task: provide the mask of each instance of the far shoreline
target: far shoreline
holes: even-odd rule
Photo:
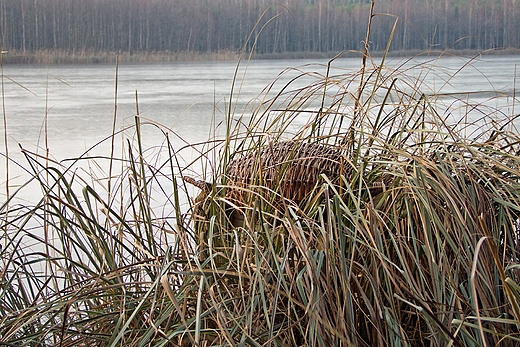
[[[241,56],[239,52],[230,51],[208,52],[172,52],[168,51],[156,52],[82,52],[78,53],[74,52],[48,50],[33,52],[16,52],[6,51],[2,52],[2,64],[31,65],[90,64],[113,64],[117,61],[121,64],[156,63],[191,62],[232,61],[238,61]],[[520,55],[520,49],[514,48],[482,50],[437,50],[390,51],[387,55],[391,57],[438,56],[466,56],[489,55]],[[362,52],[351,50],[340,52],[296,52],[243,54],[241,59],[246,61],[250,58],[254,60],[283,59],[331,59],[337,56],[344,58],[362,57]],[[382,57],[385,52],[370,52],[371,57]]]

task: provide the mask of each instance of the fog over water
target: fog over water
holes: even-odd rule
[[[121,65],[118,70],[117,89],[117,102],[115,97],[116,67],[112,65],[21,66],[7,65],[3,67],[3,101],[9,146],[11,186],[16,186],[24,181],[23,170],[13,163],[27,164],[18,144],[30,151],[44,155],[47,146],[51,157],[59,161],[80,156],[92,147],[90,155],[110,155],[110,140],[99,146],[94,145],[110,136],[116,107],[117,131],[133,124],[138,109],[143,121],[160,124],[171,131],[170,138],[177,148],[184,143],[193,143],[207,140],[216,124],[224,120],[229,106],[232,82],[237,63],[233,62],[209,62],[205,63],[184,63]],[[448,99],[455,93],[457,97],[476,104],[485,104],[510,116],[520,110],[513,100],[517,70],[520,56],[483,56],[468,63],[468,59],[457,57],[433,59],[428,63],[429,68],[415,67],[418,61],[408,61],[401,69],[411,76],[424,81],[425,94],[444,93]],[[234,115],[249,114],[257,106],[263,89],[287,68],[297,67],[301,70],[326,74],[327,60],[266,60],[240,64],[231,102]],[[334,60],[332,74],[353,73],[359,69],[362,61],[355,57]],[[146,124],[143,128],[144,147],[149,148],[163,144],[164,137],[157,127]],[[274,90],[279,89],[300,72],[295,71],[282,75]],[[5,159],[0,166],[0,192],[5,198]],[[294,83],[293,88],[305,86],[313,80],[304,78]],[[388,61],[388,66],[400,66],[404,60],[396,58]],[[131,138],[135,129],[131,128],[124,134]],[[118,137],[118,150],[121,151],[121,137]],[[0,151],[5,155],[4,139]],[[453,101],[447,99],[447,104],[453,105]],[[429,59],[421,58],[421,63]]]

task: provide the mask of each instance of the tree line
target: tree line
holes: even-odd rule
[[[73,53],[86,52],[155,52],[160,51],[193,52],[239,51],[245,46],[259,53],[311,52],[332,52],[346,50],[358,50],[363,47],[370,10],[370,0],[0,0],[0,26],[3,49],[19,52],[32,52],[44,50],[59,50]],[[391,50],[466,49],[520,48],[520,11],[515,0],[376,0],[370,45],[372,50],[384,50],[393,32]]]

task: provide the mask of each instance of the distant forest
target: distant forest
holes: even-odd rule
[[[360,49],[365,38],[371,1],[329,0],[0,0],[2,49],[17,52],[35,52],[45,50],[58,50],[72,53],[89,52],[205,52],[238,51],[243,48],[251,32],[253,38],[247,45],[250,50],[257,36],[256,53],[308,52],[331,52]],[[397,18],[391,50],[463,49],[520,48],[520,3],[516,4],[517,0],[376,0],[370,46],[373,51],[384,50]]]

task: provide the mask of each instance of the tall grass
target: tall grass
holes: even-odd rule
[[[467,132],[464,123],[449,124],[450,110],[441,115],[437,111],[438,98],[421,93],[421,88],[398,71],[385,71],[382,65],[365,72],[361,93],[356,95],[356,87],[364,72],[334,76],[316,76],[317,82],[288,93],[283,89],[258,110],[246,128],[236,131],[236,147],[242,152],[257,152],[261,146],[287,137],[287,129],[301,117],[308,117],[310,121],[291,138],[298,141],[329,144],[346,155],[349,175],[334,183],[332,177],[323,177],[313,193],[299,205],[285,204],[279,209],[272,202],[272,189],[298,177],[279,176],[280,183],[264,188],[264,192],[250,191],[256,198],[239,209],[246,217],[245,229],[230,229],[225,210],[229,204],[226,182],[214,189],[205,206],[207,225],[200,225],[203,233],[198,242],[200,250],[208,253],[207,266],[215,274],[208,283],[209,289],[219,294],[211,302],[218,305],[213,320],[220,330],[227,328],[235,333],[229,338],[236,343],[252,335],[260,345],[475,345],[517,344],[518,304],[518,179],[519,175],[518,138],[514,117],[504,119],[498,124],[482,119]],[[370,187],[380,186],[383,192],[373,196]],[[471,132],[476,138],[463,137]]]
[[[330,74],[333,69],[322,67],[329,75],[302,73],[296,78],[315,78],[306,88],[268,86],[264,101],[250,117],[231,114],[228,141],[209,141],[198,148],[201,162],[213,153],[230,153],[205,179],[214,183],[187,207],[183,198],[189,190],[182,179],[191,166],[182,164],[165,128],[164,146],[150,156],[140,143],[142,125],[136,116],[135,140],[128,139],[124,155],[112,161],[121,163],[121,175],[113,178],[84,175],[72,165],[65,167],[24,151],[30,168],[45,197],[33,206],[13,204],[10,199],[2,207],[3,234],[0,336],[3,345],[115,346],[124,345],[381,346],[467,346],[518,345],[520,287],[518,273],[520,144],[513,115],[497,123],[480,119],[475,137],[465,137],[464,124],[448,124],[450,109],[439,113],[442,100],[422,92],[420,83],[406,76],[406,71],[386,69],[384,65],[374,65],[363,72]],[[249,192],[256,198],[235,206],[245,218],[244,224],[235,228],[229,221],[231,187],[225,177],[227,162],[286,139],[331,147],[345,155],[344,174],[337,178],[322,175],[312,192],[300,202],[272,203],[278,189],[257,187]],[[290,178],[280,174],[280,185]]]
[[[121,156],[111,153],[109,173],[103,172],[101,160],[88,162],[92,171],[81,171],[78,165],[89,160],[80,158],[66,166],[22,149],[32,176],[44,194],[42,199],[33,205],[15,203],[16,192],[0,207],[3,234],[0,297],[0,345],[19,346],[248,346],[513,346],[519,344],[520,295],[519,274],[520,138],[513,114],[489,123],[485,117],[472,123],[451,123],[451,110],[438,95],[426,93],[420,80],[410,79],[405,68],[393,70],[369,60],[360,72],[334,72],[334,60],[314,73],[303,72],[280,88],[274,81],[251,116],[229,113],[225,138],[187,147],[201,156],[188,164],[181,159],[184,148],[174,147],[169,129],[155,125],[164,135],[164,146],[152,150],[142,147],[142,119],[136,115],[133,136],[127,138]],[[326,147],[342,154],[341,171],[336,178],[320,174],[312,191],[298,202],[282,195],[280,187],[296,178],[281,174],[268,184],[260,179],[253,184],[237,186],[225,175],[231,162],[286,140]],[[183,178],[198,171],[205,188],[197,198]],[[230,210],[244,217],[242,225],[233,225]],[[295,79],[312,79],[305,88],[293,87]],[[248,198],[233,200],[229,194],[238,188]],[[212,157],[217,159],[212,170],[201,171]],[[301,168],[300,178],[310,173]]]

